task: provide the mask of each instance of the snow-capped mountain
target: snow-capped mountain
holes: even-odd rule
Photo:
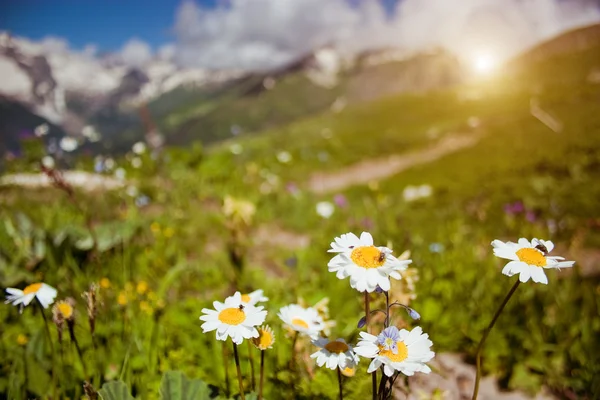
[[[139,106],[155,98],[180,86],[197,87],[208,84],[221,83],[240,76],[240,71],[210,71],[198,68],[181,69],[168,60],[156,58],[141,66],[133,67],[127,66],[115,56],[97,57],[87,52],[74,52],[51,42],[35,42],[27,39],[13,37],[4,31],[0,35],[0,96],[26,104],[33,112],[53,123],[64,127],[69,134],[78,136],[79,123],[72,127],[64,124],[75,116],[85,120],[99,110],[108,106]],[[86,103],[86,110],[73,110],[70,106],[71,100]]]

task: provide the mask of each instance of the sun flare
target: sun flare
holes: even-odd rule
[[[493,55],[489,53],[479,53],[473,57],[472,66],[475,72],[479,74],[488,74],[492,72],[497,66],[497,61]]]

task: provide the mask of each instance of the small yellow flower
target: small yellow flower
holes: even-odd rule
[[[173,228],[169,227],[163,231],[163,235],[167,238],[171,238],[174,234],[175,233]]]
[[[248,226],[251,222],[256,210],[255,205],[251,202],[244,200],[236,199],[230,196],[226,196],[224,200],[223,209],[222,209],[225,216],[229,217],[234,220],[243,222]]]
[[[146,281],[140,281],[137,285],[136,290],[138,294],[143,295],[148,289],[148,285]]]
[[[160,229],[160,224],[156,223],[158,222],[153,222],[150,226],[150,228],[153,234],[157,234],[160,233],[161,227]]]
[[[140,310],[148,314],[152,314],[153,312],[153,310],[149,303],[146,301],[141,301],[139,305],[140,306]]]
[[[345,376],[348,377],[352,377],[355,375],[356,371],[356,367],[347,367],[343,369],[342,369],[341,373]]]
[[[164,300],[162,299],[158,299],[158,301],[156,303],[156,307],[159,309],[163,309],[165,306],[166,305]]]
[[[60,315],[65,320],[69,320],[73,318],[74,316],[74,312],[73,301],[71,300],[63,300],[65,301],[61,301],[57,302],[53,308],[53,313],[56,315]]]
[[[27,336],[22,334],[19,334],[17,337],[17,344],[21,346],[26,346],[29,340]]]
[[[257,329],[260,336],[251,339],[252,344],[256,347],[261,350],[265,350],[271,348],[274,343],[275,339],[272,329],[268,325],[264,325]]]
[[[110,288],[111,283],[109,279],[105,277],[100,280],[100,284],[101,288],[106,289]]]
[[[128,300],[127,295],[125,292],[121,291],[118,296],[117,301],[120,306],[124,306],[127,304]]]

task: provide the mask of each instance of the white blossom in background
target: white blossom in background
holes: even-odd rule
[[[77,149],[79,145],[76,139],[71,137],[65,136],[60,140],[59,145],[62,150],[67,152],[71,152]]]
[[[39,137],[45,136],[49,131],[49,124],[48,126],[47,122],[36,127],[34,130],[35,135]]]
[[[141,167],[142,165],[142,159],[139,157],[134,157],[131,161],[131,165],[135,168],[137,169]]]
[[[317,214],[323,218],[327,219],[331,217],[335,210],[335,206],[330,202],[324,201],[316,204],[316,210]]]
[[[234,143],[236,144],[232,144],[229,149],[232,154],[237,155],[241,154],[243,152],[243,148],[240,144]]]
[[[122,168],[117,168],[114,174],[116,178],[120,180],[124,180],[126,176],[126,171]]]
[[[290,153],[286,151],[282,151],[277,154],[277,160],[282,163],[289,163],[292,159],[292,157]]]
[[[132,151],[136,154],[140,155],[146,152],[146,144],[142,142],[136,142],[132,147]]]
[[[433,192],[432,186],[426,184],[425,185],[415,186],[410,185],[406,187],[403,191],[403,197],[406,202],[411,202],[422,198],[426,198],[431,196]]]
[[[49,156],[44,156],[41,161],[42,165],[46,168],[51,169],[55,167],[55,161],[53,157]]]

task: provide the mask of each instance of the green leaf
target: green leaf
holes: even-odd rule
[[[130,393],[129,389],[125,383],[121,381],[113,381],[104,384],[98,393],[102,400],[134,400],[133,396]]]
[[[160,397],[164,400],[206,400],[210,399],[210,391],[206,383],[201,380],[189,380],[182,372],[176,371],[169,371],[163,376],[160,389]]]

